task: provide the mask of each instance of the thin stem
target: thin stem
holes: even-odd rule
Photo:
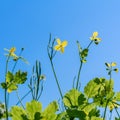
[[[110,111],[110,116],[109,120],[112,120],[112,111]]]
[[[116,106],[115,109],[120,120],[120,118],[119,111],[118,113]]]
[[[79,69],[78,74],[76,86],[76,89],[78,89],[80,80],[80,75],[83,63],[81,60]]]
[[[73,79],[73,83],[72,88],[75,88],[75,83],[76,75]]]
[[[116,105],[115,107],[114,103],[112,103],[114,106],[116,112],[120,120],[120,115],[118,111],[117,110]]]
[[[50,61],[52,68],[53,73],[56,81],[59,92],[62,99],[63,99],[62,91],[61,90],[57,77],[54,67],[52,60],[50,58]]]
[[[110,74],[109,83],[109,89],[111,89],[110,86],[111,88],[112,76],[112,67],[110,71],[108,72],[110,72],[109,76]]]
[[[7,101],[7,86],[6,86],[6,88],[5,88],[4,98],[5,98],[6,120],[8,120],[8,106],[7,106],[8,101]],[[8,63],[10,58],[10,53],[7,59],[7,61],[6,61],[6,70],[5,70],[5,83],[7,83],[6,79],[7,71],[8,71]],[[6,84],[7,85],[7,84]]]
[[[21,99],[21,100],[16,103],[17,106],[20,102],[21,101],[28,95],[31,93],[31,90],[27,92]]]
[[[23,108],[24,109],[25,109],[23,104],[22,103],[22,102],[18,94],[18,91],[16,89],[16,94],[20,103]]]
[[[78,73],[77,81],[76,85],[76,89],[80,90],[79,89],[80,77],[80,75],[83,63],[81,59],[80,61],[80,65]],[[86,49],[90,49],[89,48],[93,42],[94,41],[91,41],[86,48]]]
[[[18,62],[19,58],[21,55],[23,51],[23,48],[22,48],[19,54],[19,56],[17,60],[16,60],[14,65],[12,69],[12,73],[13,73],[16,66]]]
[[[87,48],[88,49],[93,42],[92,40],[88,45]]]
[[[107,109],[107,106],[109,102],[109,98],[106,103],[105,110],[104,111],[104,115],[103,120],[105,120],[106,113]]]

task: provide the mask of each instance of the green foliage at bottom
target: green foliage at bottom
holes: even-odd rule
[[[12,107],[10,113],[12,120],[55,120],[57,116],[56,114],[55,114],[58,109],[58,106],[56,101],[54,101],[48,105],[46,109],[43,111],[42,110],[42,104],[40,102],[33,100],[33,101],[26,103],[26,109],[24,109],[20,107],[16,106]]]

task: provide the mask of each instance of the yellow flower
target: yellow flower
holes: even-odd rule
[[[17,50],[15,49],[17,48],[13,47],[9,50],[10,54],[11,54],[15,52]]]
[[[90,40],[94,41],[96,45],[97,44],[101,41],[101,38],[98,38],[98,32],[93,32],[92,37],[90,37]]]
[[[117,65],[117,63],[116,62],[112,62],[111,65],[113,67]]]
[[[14,47],[13,46],[10,50],[5,48],[4,50],[10,53],[8,54],[6,54],[6,56],[10,56],[13,57],[14,60],[17,60],[19,57],[15,54],[16,48]]]
[[[60,39],[58,39],[56,40],[57,44],[58,45],[54,46],[54,50],[59,51],[62,53],[64,53],[64,49],[67,45],[68,43],[65,39],[62,43]]]
[[[8,88],[7,91],[9,93],[13,92],[12,91],[12,90]]]

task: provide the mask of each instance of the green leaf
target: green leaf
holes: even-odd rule
[[[90,111],[96,107],[96,104],[92,103],[90,103],[83,108],[85,109],[81,109],[88,115]]]
[[[99,117],[100,115],[100,110],[97,110],[97,108],[95,108],[90,111],[88,116],[90,117],[94,116]]]
[[[103,118],[93,116],[90,120],[103,120]]]
[[[84,111],[80,111],[75,109],[68,109],[67,112],[70,118],[79,118],[81,120],[85,120],[86,115]]]
[[[21,72],[19,69],[19,71],[14,74],[16,75],[14,75],[9,71],[7,72],[6,77],[6,83],[3,83],[0,85],[5,88],[5,84],[7,85],[7,90],[8,92],[12,92],[12,91],[17,89],[18,88],[18,84],[23,84],[27,79],[27,72]]]
[[[55,113],[58,109],[58,105],[56,101],[54,101],[48,105],[46,109],[42,112],[42,115],[43,119],[50,120],[55,120],[57,116]]]
[[[27,72],[21,72],[19,69],[19,71],[15,73],[14,78],[16,84],[23,84],[27,79]]]
[[[81,56],[83,58],[84,58],[88,56],[88,49],[84,49],[83,51],[82,49]]]
[[[27,116],[25,110],[24,111],[21,107],[15,106],[13,107],[12,107],[10,112],[12,119],[13,120],[30,120],[26,118],[28,117]]]
[[[84,91],[85,95],[89,98],[91,98],[98,94],[98,91],[100,86],[94,81],[96,78],[94,79],[89,81],[87,85],[85,86]]]
[[[116,92],[115,99],[116,101],[120,101],[120,92]]]
[[[14,80],[14,76],[9,70],[6,75],[6,82],[9,83],[13,81]]]
[[[84,105],[85,101],[86,103],[86,99],[84,95],[84,94],[81,93],[78,98],[78,104],[79,106]]]
[[[69,117],[66,112],[62,112],[58,114],[56,120],[70,120]]]
[[[116,118],[115,116],[115,120],[120,120],[120,118]]]
[[[106,80],[105,82],[106,90],[105,88],[106,96],[107,99],[113,98],[113,97],[115,93],[113,90],[114,81],[112,80]]]
[[[13,91],[18,89],[18,85],[14,84],[16,83],[11,83],[13,84],[10,84],[7,90],[8,93],[9,91],[9,93]]]
[[[26,111],[29,119],[32,120],[40,120],[41,118],[41,116],[42,106],[40,102],[33,100],[33,101],[26,103]]]
[[[5,82],[1,82],[3,83],[0,83],[0,87],[4,89],[8,88],[7,87],[7,84]]]
[[[67,106],[69,108],[75,108],[82,104],[83,102],[84,104],[85,99],[81,92],[80,92],[77,90],[75,89],[73,89],[71,90],[65,94],[64,98],[63,96],[63,101],[66,107]],[[81,100],[80,101],[80,99],[81,99]]]

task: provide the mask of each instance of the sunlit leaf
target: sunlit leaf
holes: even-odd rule
[[[80,97],[80,96],[82,93],[75,89],[73,89],[71,90],[65,94],[64,98],[63,96],[63,101],[65,105],[66,106],[70,108],[74,108],[79,106],[79,104],[82,104],[79,102],[80,98],[82,98],[84,99],[81,99],[81,101],[82,103],[85,99],[84,98],[83,96]]]
[[[120,101],[120,92],[116,92],[115,99],[116,101]]]
[[[20,84],[22,84],[26,81],[27,77],[27,72],[21,72],[19,69],[19,71],[15,73],[14,77],[15,83]]]
[[[100,110],[99,110],[96,108],[95,108],[90,111],[88,116],[90,117],[94,116],[99,117],[100,115]]]
[[[57,116],[56,114],[55,114],[58,109],[58,105],[56,101],[54,101],[48,105],[45,109],[42,114],[42,117],[47,120],[55,120]]]
[[[54,120],[70,120],[69,117],[66,112],[62,112],[58,114],[56,119]]]
[[[40,102],[36,101],[32,100],[34,101],[28,102],[26,104],[26,111],[29,119],[31,120],[40,120],[41,116],[42,106]],[[36,118],[37,118],[38,119],[36,119]]]
[[[90,111],[96,107],[96,104],[92,103],[90,104],[86,104],[86,105],[83,110],[86,114],[87,115],[88,115]]]
[[[89,98],[91,98],[98,94],[98,90],[100,86],[95,82],[93,81],[97,78],[94,79],[89,81],[87,85],[84,87],[84,91],[85,95]]]
[[[10,112],[12,119],[13,120],[30,120],[28,119],[27,119],[27,115],[24,109],[20,107],[16,106],[12,107]]]

